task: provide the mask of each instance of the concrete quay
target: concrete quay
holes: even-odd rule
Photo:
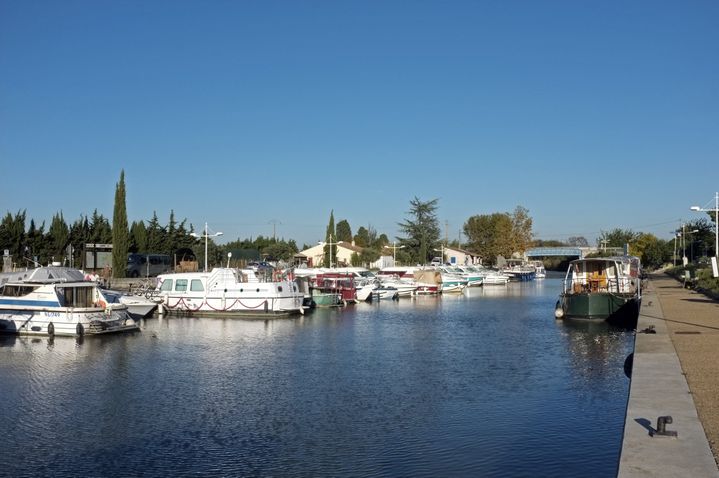
[[[635,342],[632,374],[618,478],[655,477],[719,477],[717,459],[719,448],[719,302],[683,288],[682,284],[663,274],[652,275],[644,292]],[[678,432],[676,437],[656,435],[659,416],[671,416],[673,422],[666,424],[666,430]]]

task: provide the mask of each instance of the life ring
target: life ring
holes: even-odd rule
[[[48,325],[47,330],[48,335],[50,336],[54,336],[55,332],[54,324],[51,321]]]

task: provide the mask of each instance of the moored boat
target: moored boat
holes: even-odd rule
[[[434,295],[440,292],[442,283],[441,274],[433,268],[429,269],[418,267],[402,267],[397,266],[380,269],[377,276],[382,282],[394,286],[393,282],[398,282],[403,285],[397,289],[400,289],[400,295],[407,295],[407,290],[412,295]]]
[[[441,274],[441,292],[444,293],[461,292],[467,287],[468,283],[467,278],[458,275],[445,266],[440,266],[436,268]]]
[[[119,291],[107,289],[103,289],[103,293],[108,299],[109,303],[116,304],[123,304],[127,307],[128,311],[133,317],[140,318],[144,318],[149,316],[158,308],[158,304],[161,302],[160,299],[153,299],[138,295],[125,294]]]
[[[538,279],[542,279],[546,278],[546,269],[543,262],[538,260],[537,261],[533,261],[530,263],[535,269],[535,278]]]
[[[563,290],[555,308],[556,318],[572,319],[603,320],[627,328],[635,328],[641,303],[641,281],[639,275],[639,259],[635,257],[624,256],[620,257],[592,258],[579,259],[570,262],[564,282]]]
[[[193,272],[166,274],[158,275],[157,296],[162,299],[164,307],[171,311],[186,312],[228,316],[248,316],[285,315],[303,312],[303,294],[299,291],[296,283],[287,279],[262,281],[249,269],[242,270],[231,268],[215,268],[208,272]]]
[[[536,275],[536,271],[535,267],[527,264],[512,264],[501,270],[502,274],[509,276],[511,281],[530,281],[535,279]]]
[[[0,281],[0,333],[7,333],[27,335],[58,335],[77,336],[101,334],[139,329],[137,322],[130,316],[126,305],[112,302],[95,281],[85,281],[83,273],[78,270],[60,266],[48,266],[26,271],[4,274]]]

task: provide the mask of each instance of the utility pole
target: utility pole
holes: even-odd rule
[[[273,241],[276,241],[276,225],[278,224],[282,225],[281,221],[274,219],[270,220],[269,223],[273,225]]]

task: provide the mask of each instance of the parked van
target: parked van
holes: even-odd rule
[[[160,254],[146,254],[132,253],[128,255],[128,262],[126,272],[126,276],[131,278],[156,276],[163,273],[172,271],[172,261],[170,255]]]

